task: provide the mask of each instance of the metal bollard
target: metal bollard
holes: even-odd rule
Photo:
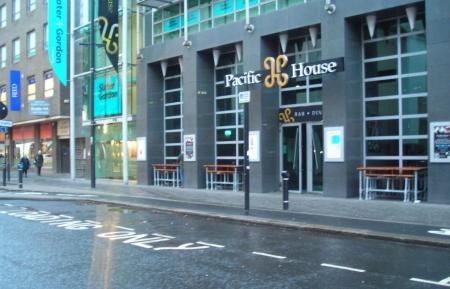
[[[11,176],[10,171],[10,166],[9,162],[6,164],[7,168],[7,178],[8,182],[11,181],[10,174]]]
[[[288,189],[289,173],[286,171],[282,171],[281,175],[283,183],[282,182],[283,198],[283,210],[288,210],[289,208],[289,193]]]
[[[19,188],[23,188],[23,169],[21,164],[19,164],[18,167],[18,184]]]
[[[3,175],[2,173],[3,181],[3,186],[6,186],[6,174],[7,176],[6,171],[6,164],[3,168]]]

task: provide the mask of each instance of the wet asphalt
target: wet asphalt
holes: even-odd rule
[[[0,200],[0,289],[104,289],[217,288],[378,288],[450,288],[450,249],[399,243],[387,241],[308,232],[270,226],[254,225],[152,210],[140,210],[128,207],[86,202],[57,201]]]

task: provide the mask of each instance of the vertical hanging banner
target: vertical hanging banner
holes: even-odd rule
[[[118,0],[99,0],[98,8],[99,10],[99,16],[98,21],[99,21],[101,37],[104,45],[105,51],[111,63],[116,71],[118,72],[118,63],[119,43],[118,4]]]
[[[66,86],[67,82],[68,58],[68,47],[67,43],[68,27],[68,10],[67,6],[70,1],[62,0],[48,0],[48,54],[50,63],[56,75],[61,83]]]
[[[21,109],[21,72],[16,70],[11,70],[10,73],[10,110],[13,111],[20,111]]]

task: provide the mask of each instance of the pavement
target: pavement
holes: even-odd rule
[[[24,178],[23,189],[18,189],[17,180],[12,176],[6,186],[0,186],[0,199],[67,200],[84,200],[170,211],[186,214],[210,217],[233,221],[279,226],[303,230],[393,241],[450,248],[450,206],[425,203],[405,203],[394,200],[372,200],[368,201],[325,197],[313,194],[290,194],[290,206],[288,211],[282,210],[282,196],[281,192],[269,193],[250,192],[250,213],[246,215],[243,206],[245,193],[228,191],[209,191],[202,189],[192,189],[139,185],[133,182],[124,186],[121,181],[115,180],[98,179],[95,189],[90,188],[90,181],[83,179],[71,180],[69,176],[59,174],[43,176],[37,176],[30,172],[28,177]]]

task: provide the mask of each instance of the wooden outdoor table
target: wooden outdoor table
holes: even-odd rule
[[[381,177],[386,176],[384,177],[390,176],[394,177],[399,176],[406,178],[408,174],[412,174],[413,176],[414,187],[413,191],[414,195],[414,202],[417,202],[418,189],[419,173],[426,170],[426,167],[367,167],[361,166],[356,168],[359,172],[359,198],[362,199],[363,191],[365,194],[365,199],[367,199],[368,192],[364,190],[363,185],[364,187],[363,175],[366,174],[378,175]]]

